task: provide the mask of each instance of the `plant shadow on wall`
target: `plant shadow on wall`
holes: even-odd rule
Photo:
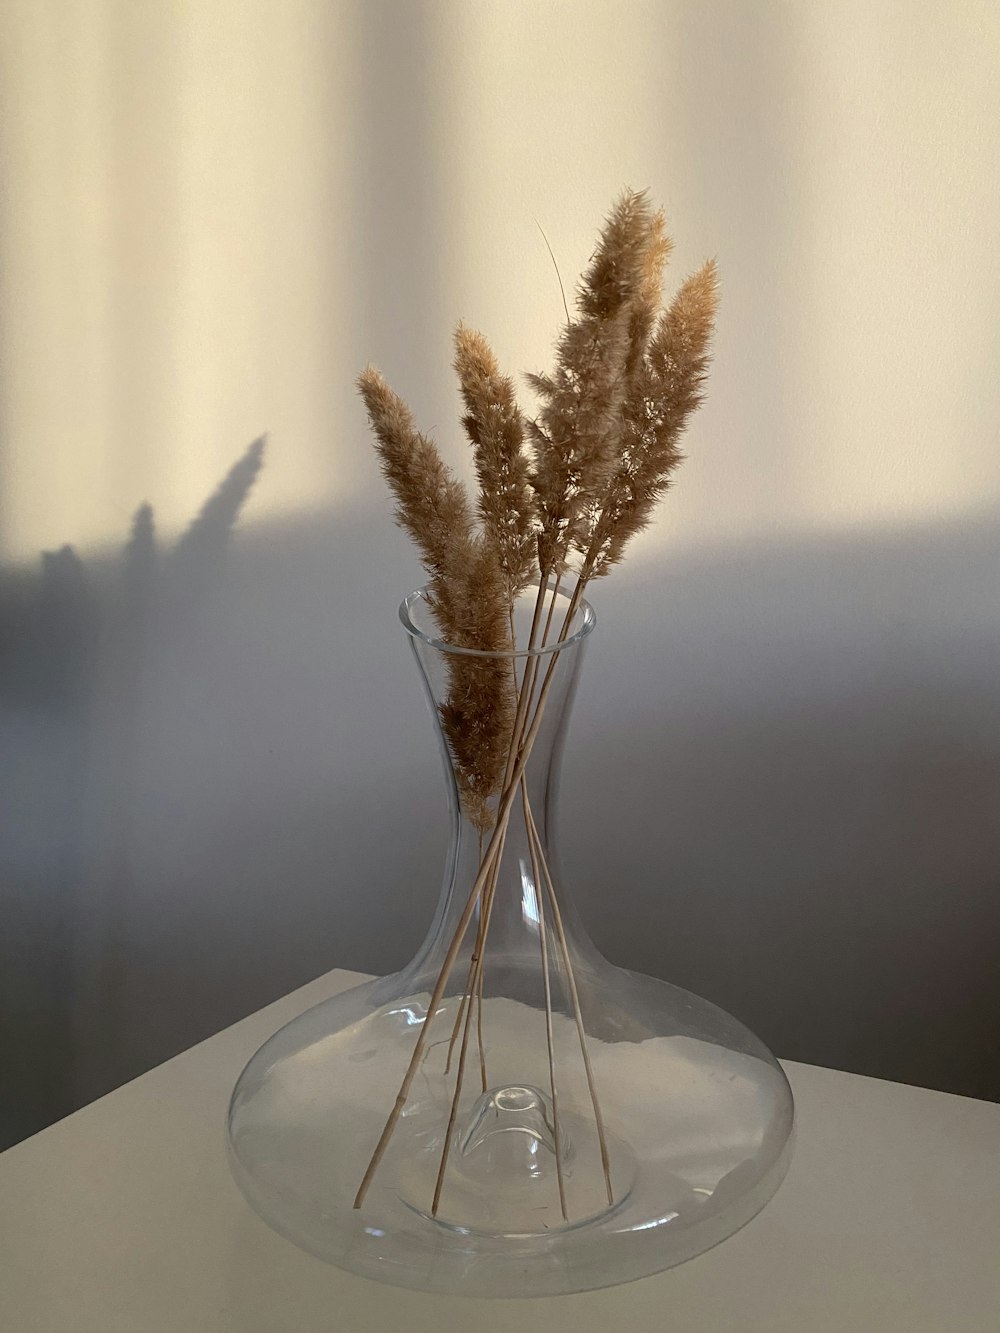
[[[70,546],[42,555],[40,570],[10,575],[0,585],[0,722],[5,760],[0,768],[0,803],[6,815],[0,849],[3,932],[0,948],[0,1045],[6,1095],[0,1098],[0,1149],[121,1080],[113,1048],[121,1019],[128,919],[130,915],[142,741],[156,639],[168,625],[170,635],[190,635],[211,611],[212,591],[232,528],[262,465],[265,440],[253,441],[172,549],[160,549],[150,504],[136,511],[129,540],[118,558],[83,561]]]

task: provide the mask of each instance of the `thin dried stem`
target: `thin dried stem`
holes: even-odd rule
[[[479,996],[477,1025],[482,1091],[486,1092],[488,1085],[481,1023],[485,950],[506,834],[505,827],[499,851],[494,859],[490,878],[481,900],[476,944],[471,958],[467,982],[450,1040],[445,1070],[447,1076],[463,1015],[465,1016],[456,1085],[437,1181],[432,1213],[436,1213],[451,1144],[451,1129],[455,1119],[467,1055],[474,996]],[[528,644],[533,645],[545,596],[545,580],[539,586]],[[512,763],[519,737],[516,724],[508,756],[508,769]],[[564,1218],[566,1214],[561,1162],[558,1166],[560,1200]],[[516,645],[512,605],[508,610],[512,647]],[[528,682],[529,668],[535,665],[537,658],[527,659],[521,691]],[[517,689],[516,659],[511,657],[512,686]],[[553,1115],[555,1121],[556,1107],[554,1073],[552,1069]],[[551,1006],[547,998],[547,1023],[551,1032]],[[549,992],[548,972],[546,967],[545,984],[547,997]],[[522,714],[519,701],[518,717],[522,724],[526,713]],[[523,798],[525,794],[523,775],[520,784]],[[527,694],[530,699],[532,685],[528,684]],[[545,633],[551,622],[551,608]],[[557,1161],[558,1157],[558,1131],[554,1129],[557,1139]],[[480,832],[480,860],[482,848],[482,836]]]
[[[484,954],[495,895],[497,877],[502,850],[494,860],[492,877],[480,902],[480,921],[476,949],[471,960],[467,990],[463,997],[463,1009],[467,1000],[469,1005],[466,1009],[455,1089],[436,1187],[435,1198],[432,1214],[436,1215],[437,1202],[439,1198],[451,1145],[451,1129],[456,1116],[468,1052],[473,1008],[473,997],[478,993],[480,997],[478,1034],[482,1092],[486,1091],[488,1086],[481,1026],[481,991],[484,972]]]
[[[449,1073],[454,1049],[465,1013],[466,1003],[470,1004],[477,992],[481,993],[485,947],[496,884],[503,851],[505,837],[494,859],[490,875],[481,898],[476,940],[470,962],[466,983],[461,1002],[449,1043],[448,1053],[444,1073]],[[480,1062],[482,1075],[485,1080],[485,1057],[482,1045],[481,1004],[480,999],[480,1019],[477,1027],[480,1037]]]
[[[462,1023],[467,999],[471,1000],[471,979],[475,966],[477,958],[481,956],[483,940],[482,933],[482,913],[478,921],[476,943],[470,963],[470,981],[462,995],[461,1001],[448,1046],[444,1071],[445,1075],[449,1074],[455,1045]],[[483,834],[481,829],[479,835],[479,859],[482,863]]]
[[[472,1006],[471,1001],[467,1010],[455,1086],[435,1187],[431,1210],[432,1217],[437,1215],[457,1112],[460,1100],[467,1054]]]
[[[518,761],[523,754],[525,761],[540,727],[545,703],[549,692],[558,657],[558,652],[552,652],[538,697],[534,714],[529,725]],[[585,585],[585,580],[581,577],[577,582],[567,608],[559,636],[555,643],[556,648],[565,641],[574,616],[578,608]]]
[[[465,1019],[459,1062],[459,1077],[464,1069],[470,1030],[469,1022],[474,993],[480,995],[478,1032],[482,1091],[486,1091],[488,1086],[481,1026],[482,1007],[481,1002],[485,962],[486,943],[496,892],[497,882],[506,835],[505,829],[499,852],[494,860],[491,875],[480,904],[480,919],[476,946],[471,960],[467,985],[452,1033],[445,1072],[449,1072],[452,1055],[464,1013]],[[547,943],[544,937],[545,924],[541,924],[543,949],[545,956],[546,1021],[548,1029],[554,1127],[561,1208],[565,1219],[565,1195],[561,1163],[554,1067],[551,1062],[551,997],[547,963]],[[527,659],[522,683],[522,697],[530,703],[537,674],[538,656]],[[541,609],[544,604],[546,580],[541,583],[529,638],[529,645],[534,646]],[[544,646],[551,624],[560,584],[557,577],[541,641]],[[529,840],[529,848],[535,871],[535,885],[539,883],[535,844]],[[438,1179],[443,1180],[450,1140],[448,1136]],[[516,726],[511,746],[511,758],[520,739]],[[522,799],[527,800],[523,774],[520,783]],[[513,610],[510,614],[511,639],[514,643]],[[516,688],[516,663],[512,657],[511,665]],[[522,716],[519,708],[521,728],[526,720],[527,709]]]
[[[571,997],[584,1067],[595,1119],[602,1165],[609,1204],[614,1203],[614,1198],[610,1172],[610,1160],[607,1145],[604,1123],[592,1070],[576,980],[561,914],[552,880],[540,841],[530,804],[526,802],[526,817],[530,839],[535,847],[541,866],[546,889],[552,909],[555,928],[561,951]]]
[[[459,1008],[449,1041],[444,1070],[446,1076],[450,1071],[454,1050],[465,1014],[466,1005],[469,991],[465,989],[462,994]],[[473,960],[478,956],[478,942],[473,956]],[[470,976],[472,973],[474,964],[470,963]]]
[[[483,1035],[483,1002],[484,980],[484,966],[482,965],[478,968],[477,991],[477,1035],[480,1065],[481,1088],[484,1093],[488,1090],[488,1080],[485,1057],[485,1049]]]
[[[529,683],[529,668],[538,658],[528,656],[525,660],[525,666],[518,697],[504,777],[502,790],[506,791],[510,784],[516,757],[520,747],[533,687],[533,682]],[[533,649],[536,645],[538,629],[543,611],[549,575],[545,573],[540,580],[529,632],[528,649]]]
[[[554,1146],[558,1190],[562,1219],[568,1221],[562,1158],[561,1135],[554,1057],[553,1016],[544,902],[544,891],[540,886],[539,863],[539,851],[536,839],[529,834],[529,850],[538,915],[540,952],[543,981],[547,1052],[552,1113]],[[530,813],[525,782],[522,778],[521,791],[525,822],[527,828]]]
[[[468,1049],[474,995],[481,992],[484,969],[486,943],[495,896],[503,846],[501,841],[500,850],[494,860],[491,874],[480,904],[480,919],[466,987],[451,1038],[445,1072],[449,1072],[453,1050],[464,1012],[464,1022],[456,1083],[437,1181],[432,1212],[435,1216],[449,1156],[453,1125],[456,1118]],[[540,931],[543,960],[547,1034],[553,1107],[553,1120],[560,1202],[563,1218],[567,1218],[561,1155],[561,1146],[552,1044],[552,1021],[551,996],[543,909],[540,898]],[[534,883],[539,883],[537,858],[540,852],[537,836],[529,834],[529,849],[534,870]],[[481,1026],[479,1032],[482,1091],[488,1090]],[[551,623],[558,590],[557,579],[542,639],[543,645]],[[530,816],[523,770],[519,782],[526,819]],[[535,636],[541,600],[537,600],[529,643]],[[537,657],[528,659],[522,687],[528,679],[529,669],[537,667]],[[533,673],[526,695],[530,698],[534,677]],[[512,754],[516,737],[512,737]],[[512,658],[512,670],[517,671]]]
[[[541,647],[547,646],[548,637],[553,618],[553,614],[560,590],[561,576],[557,573],[541,639]],[[525,667],[525,675],[527,682],[526,699],[530,702],[534,694],[539,668],[540,657],[536,655],[527,660]],[[515,733],[515,742],[519,744],[519,737]]]
[[[538,220],[534,218],[547,249],[555,271],[560,290],[567,325],[571,322],[571,318],[561,275],[554,253],[544,230]]]
[[[540,691],[533,716],[521,746],[508,783],[501,796],[489,844],[443,962],[401,1086],[367,1168],[354,1202],[355,1209],[361,1207],[375,1172],[383,1157],[407,1099],[427,1042],[431,1023],[439,1005],[474,910],[489,879],[494,861],[501,852],[518,784],[524,772],[543,719],[545,705],[551,686],[556,655],[553,654]],[[582,585],[579,581],[570,602],[560,635],[560,641],[564,638],[582,595]],[[536,604],[540,616],[541,598]]]
[[[488,917],[484,920],[481,905],[480,914],[481,937],[478,943],[479,960],[475,985],[477,1013],[476,1024],[479,1059],[482,1089],[485,1093],[487,1087],[487,1078],[483,1032],[483,981],[484,977],[486,938],[489,924]],[[499,871],[503,850],[494,861],[494,880]],[[472,992],[470,988],[469,999],[470,1006],[472,1002]],[[480,862],[482,860],[480,840]]]
[[[528,672],[537,662],[537,658],[527,658],[519,692],[516,671],[516,658],[511,656],[512,683],[514,690],[518,692],[517,705],[511,733],[503,784],[506,789],[520,743],[534,681],[528,682]],[[483,934],[481,942],[477,936],[477,946],[471,959],[466,989],[452,1030],[444,1073],[449,1073],[454,1050],[464,1015],[466,996],[471,1000],[474,989],[481,995],[483,986],[482,966],[481,961],[486,938]],[[482,933],[484,920],[488,924],[506,835],[504,831],[494,868],[480,908],[479,929]],[[529,633],[528,648],[534,647],[545,599],[547,580],[542,578],[539,585]],[[480,1017],[477,1027],[480,1038],[480,1056],[481,1074],[486,1091],[485,1059],[481,1036],[481,1002],[480,998]],[[512,603],[508,609],[511,649],[516,648]],[[480,831],[480,862],[482,862],[482,831]]]
[[[505,830],[513,800],[513,791],[498,810],[498,818],[479,871],[450,943],[431,996],[424,1021],[420,1027],[411,1057],[398,1093],[357,1192],[353,1208],[361,1207],[376,1170],[383,1157],[406,1101],[426,1046],[433,1018],[437,1011],[475,907],[486,883],[501,840],[501,830]]]
[[[502,852],[506,831],[518,784],[526,766],[534,741],[539,729],[552,674],[550,666],[531,723],[511,769],[511,756],[508,756],[509,781],[504,785],[487,849],[442,964],[428,1007],[425,1019],[421,1026],[398,1093],[357,1192],[353,1207],[360,1208],[407,1100],[428,1039],[431,1023],[439,1005],[476,905],[490,877],[494,862]],[[540,584],[533,625],[540,619],[545,582]],[[515,732],[512,736],[512,750],[514,744]]]

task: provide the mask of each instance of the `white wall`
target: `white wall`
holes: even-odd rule
[[[352,380],[369,359],[385,370],[458,468],[467,470],[448,342],[459,315],[484,329],[511,370],[545,367],[562,308],[541,225],[569,285],[586,261],[600,217],[621,185],[648,186],[671,220],[675,279],[716,255],[723,292],[713,383],[661,522],[595,597],[599,615],[564,786],[565,856],[597,938],[616,959],[698,988],[745,1017],[783,1054],[997,1096],[995,1008],[1000,779],[998,374],[1000,114],[1000,11],[990,3],[388,3],[9,0],[0,13],[0,545],[5,561],[0,620],[0,866],[11,957],[3,1013],[26,1089],[13,1132],[194,1040],[332,964],[387,969],[406,958],[435,899],[444,828],[431,735],[394,613],[420,569],[391,520]],[[223,561],[211,542],[124,587],[120,552],[136,507],[150,501],[165,552],[245,445],[266,429],[267,456]],[[66,556],[38,578],[38,555],[70,544],[84,569]]]

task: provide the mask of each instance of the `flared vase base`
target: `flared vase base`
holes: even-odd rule
[[[461,1048],[447,1052],[461,997],[446,997],[437,1011],[408,1098],[360,1207],[354,1205],[361,1180],[391,1110],[427,1012],[428,990],[400,990],[413,978],[387,977],[331,998],[280,1030],[252,1059],[234,1090],[229,1123],[230,1158],[235,1177],[255,1210],[279,1233],[327,1262],[378,1280],[420,1290],[500,1297],[564,1294],[629,1281],[678,1264],[722,1241],[754,1216],[778,1187],[790,1160],[793,1114],[789,1086],[777,1062],[743,1026],[708,1002],[662,982],[608,967],[606,977],[589,980],[586,1042],[590,1071],[582,1060],[579,1028],[570,1014],[552,1014],[552,1061],[548,1060],[544,1011],[504,994],[486,995],[482,1007],[483,1050],[474,1035],[467,1045],[462,1091],[453,1100]]]

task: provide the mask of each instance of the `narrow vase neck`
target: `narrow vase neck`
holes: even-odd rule
[[[585,628],[545,652],[454,656],[449,648],[418,634],[410,637],[436,725],[452,828],[440,903],[420,958],[429,965],[439,963],[458,927],[478,882],[481,890],[471,918],[464,955],[474,949],[479,930],[487,928],[486,955],[499,963],[536,963],[545,921],[560,927],[560,947],[568,947],[580,961],[597,954],[581,924],[560,866],[557,823],[560,772],[571,711],[593,615],[588,606],[579,614]],[[467,747],[454,721],[463,722],[462,701],[486,690],[496,691],[496,706],[471,713],[490,763],[479,764],[477,749]],[[484,873],[483,867],[491,848],[501,851]],[[491,728],[503,719],[499,748]]]

